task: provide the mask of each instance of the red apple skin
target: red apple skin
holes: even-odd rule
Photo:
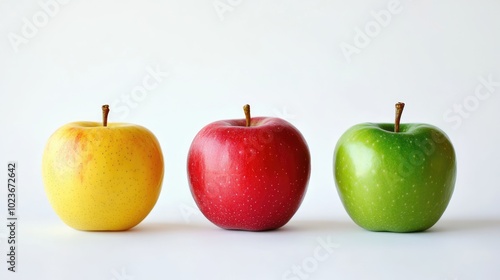
[[[192,143],[188,155],[188,179],[194,200],[205,217],[217,226],[226,229],[257,231],[272,230],[284,226],[297,211],[305,195],[310,175],[310,153],[304,137],[293,125],[282,119],[276,118],[257,117],[251,119],[250,127],[245,126],[245,120],[227,120],[214,122],[206,126],[197,134]]]

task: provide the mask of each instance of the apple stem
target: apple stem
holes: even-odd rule
[[[405,103],[399,102],[395,104],[396,112],[395,121],[394,132],[398,133],[400,130],[400,121],[402,114],[402,113],[404,109]]]
[[[107,127],[108,117],[109,111],[110,113],[109,105],[105,104],[107,105],[103,105],[102,108],[103,124],[104,127]]]
[[[250,127],[251,125],[251,119],[250,110],[250,106],[251,105],[247,104],[243,106],[244,114],[245,112],[246,122],[246,127]]]

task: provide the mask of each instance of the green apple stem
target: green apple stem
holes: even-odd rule
[[[107,105],[103,105],[102,108],[103,124],[104,127],[107,127],[108,118],[109,110],[110,112],[109,105],[105,104]]]
[[[395,121],[394,132],[398,133],[400,130],[400,121],[405,104],[406,103],[399,102],[395,104],[396,112]]]
[[[246,122],[246,127],[250,127],[251,125],[251,119],[250,110],[250,106],[251,105],[247,104],[243,106],[244,114],[245,112]]]

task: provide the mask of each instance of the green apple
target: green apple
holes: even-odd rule
[[[427,124],[412,123],[408,124],[399,124],[400,119],[405,103],[397,103],[396,108],[396,120],[394,124],[384,123],[367,123],[355,125],[346,131],[338,141],[334,154],[334,175],[338,193],[347,213],[360,227],[373,231],[408,232],[422,231],[432,227],[440,218],[447,207],[452,195],[456,178],[456,158],[454,149],[447,135],[437,127]]]

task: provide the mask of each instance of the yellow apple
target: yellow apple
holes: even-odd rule
[[[48,141],[44,151],[42,162],[42,174],[46,193],[53,208],[60,218],[68,225],[78,230],[99,231],[116,231],[129,229],[140,223],[149,213],[153,208],[160,194],[164,171],[163,155],[158,141],[152,132],[142,126],[124,123],[113,123],[107,124],[107,116],[108,108],[105,104],[103,108],[104,118],[103,123],[93,122],[75,122],[64,125],[54,132]]]

